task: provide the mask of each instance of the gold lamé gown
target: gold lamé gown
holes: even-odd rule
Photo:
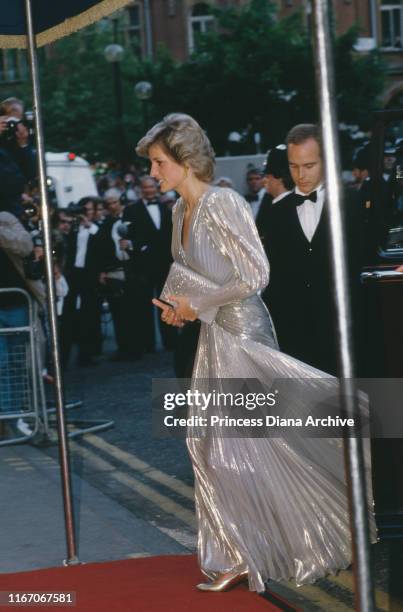
[[[195,437],[189,429],[187,443],[195,475],[195,498],[198,523],[198,556],[201,569],[208,575],[225,572],[236,566],[248,569],[250,590],[263,591],[265,581],[294,579],[298,585],[311,582],[351,564],[351,541],[342,439],[306,438],[297,434],[286,438],[243,438],[223,437],[219,429],[210,431],[207,437]],[[221,378],[255,378],[267,382],[287,378],[302,378],[314,381],[328,375],[279,351],[269,314],[258,293],[269,283],[269,267],[248,203],[232,189],[213,187],[203,194],[195,208],[190,223],[188,247],[181,246],[184,204],[180,197],[174,208],[172,249],[174,259],[220,285],[218,289],[205,292],[191,302],[199,313],[218,306],[218,312],[213,324],[202,323],[192,379]],[[376,538],[370,482],[370,461],[367,455],[366,460],[371,533],[373,542]],[[297,416],[310,408],[296,402],[292,409]],[[191,407],[189,415],[197,414],[197,408]]]

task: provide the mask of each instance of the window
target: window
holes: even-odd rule
[[[124,35],[126,45],[131,47],[135,54],[141,56],[142,43],[141,40],[141,19],[140,6],[137,4],[131,4],[126,10],[126,12],[124,24],[121,29]]]
[[[205,3],[198,3],[193,6],[189,22],[189,48],[192,53],[197,47],[197,35],[206,33],[214,28],[214,18],[211,14],[209,5]]]
[[[13,49],[4,49],[0,51],[0,82],[18,82],[26,79],[27,75],[27,65],[25,53],[24,51]]]
[[[403,16],[403,4],[398,0],[382,0],[381,9],[382,37],[382,48],[398,49],[402,49]]]

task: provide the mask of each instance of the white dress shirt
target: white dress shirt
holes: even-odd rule
[[[148,205],[146,200],[143,200],[144,204],[146,207],[147,211],[151,218],[156,228],[159,230],[161,225],[161,213],[158,204],[154,204]]]
[[[302,229],[308,241],[311,242],[319,223],[325,198],[325,192],[324,185],[322,184],[316,188],[317,196],[317,201],[313,202],[309,200],[305,200],[305,202],[297,207],[297,212]],[[303,196],[308,195],[301,192],[296,186],[295,193]]]
[[[80,224],[77,236],[77,243],[75,263],[74,266],[77,268],[84,268],[87,251],[89,236],[97,233],[99,228],[95,223],[91,223],[90,227],[86,227]]]

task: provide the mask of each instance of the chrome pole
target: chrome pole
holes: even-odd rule
[[[36,128],[36,141],[42,212],[44,243],[46,277],[48,293],[48,307],[51,337],[52,350],[55,372],[56,405],[59,442],[59,448],[63,497],[68,558],[64,562],[67,566],[79,563],[76,552],[70,470],[64,409],[64,399],[59,346],[58,341],[57,324],[56,297],[53,270],[50,210],[47,191],[45,154],[40,91],[35,34],[34,30],[31,0],[25,0],[25,5],[29,61],[33,90],[34,113]]]
[[[354,377],[353,348],[351,333],[352,320],[348,286],[347,264],[343,225],[341,183],[341,168],[338,145],[332,46],[332,36],[329,14],[329,0],[313,0],[314,33],[316,77],[319,100],[325,171],[328,198],[330,225],[332,271],[335,285],[335,299],[337,315],[338,343],[340,370],[340,383],[343,406],[347,416],[357,420],[358,409],[357,394]],[[364,466],[362,437],[361,439],[358,426],[352,436],[346,436],[345,447],[347,463],[347,476],[351,522],[356,609],[362,612],[372,612],[375,608],[370,565],[370,545],[367,497]]]
[[[153,51],[152,28],[152,22],[151,13],[150,0],[144,0],[143,5],[144,14],[145,30],[146,52],[146,56],[151,60],[153,56]]]

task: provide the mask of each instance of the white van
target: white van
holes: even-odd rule
[[[96,184],[90,165],[86,160],[71,153],[46,153],[46,157],[47,177],[51,179],[53,188],[54,188],[58,207],[63,208],[67,207],[71,202],[77,203],[84,196],[98,196]]]

